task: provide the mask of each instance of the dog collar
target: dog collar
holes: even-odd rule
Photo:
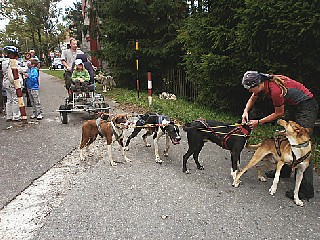
[[[297,145],[291,145],[291,147],[297,148],[301,148],[309,146],[309,142],[311,142],[309,140],[305,142]]]

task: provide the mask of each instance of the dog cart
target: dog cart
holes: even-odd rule
[[[103,95],[96,92],[95,82],[94,75],[94,70],[92,64],[87,59],[86,54],[78,54],[76,59],[81,59],[85,68],[87,69],[90,75],[90,79],[89,92],[88,94],[84,93],[77,93],[74,85],[68,86],[69,96],[65,99],[65,103],[59,107],[60,118],[63,124],[68,124],[68,114],[75,112],[87,112],[90,116],[95,114],[99,112],[109,113],[110,106],[106,102]],[[73,66],[72,70],[74,68],[74,64]],[[67,82],[66,85],[67,87]]]

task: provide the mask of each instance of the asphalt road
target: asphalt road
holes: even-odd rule
[[[285,191],[294,187],[294,179],[280,179],[276,196],[270,196],[268,191],[273,181],[269,179],[266,183],[258,182],[254,169],[248,172],[242,177],[242,185],[238,188],[233,188],[230,172],[230,153],[211,143],[207,143],[200,155],[200,160],[205,167],[204,171],[197,170],[193,160],[189,159],[190,174],[182,174],[182,156],[187,150],[186,135],[182,132],[182,142],[176,146],[172,146],[162,165],[155,163],[153,148],[144,147],[140,135],[131,141],[128,157],[132,159],[132,163],[125,163],[121,156],[118,145],[114,143],[113,150],[119,166],[111,167],[107,158],[103,156],[106,152],[105,145],[100,138],[94,146],[94,156],[80,162],[78,147],[81,134],[81,125],[84,120],[82,115],[73,116],[68,125],[61,124],[56,110],[63,101],[66,94],[61,81],[42,73],[41,78],[41,98],[44,111],[44,119],[37,124],[30,124],[26,127],[15,126],[7,130],[8,124],[1,119],[1,155],[0,181],[1,187],[0,202],[1,206],[0,217],[0,239],[160,239],[320,239],[320,178],[315,173],[315,182],[316,196],[302,207],[296,206],[293,201],[285,197]],[[248,161],[253,154],[244,150],[242,156],[242,165]],[[126,112],[115,103],[110,102],[114,112]],[[160,145],[163,150],[164,138]]]

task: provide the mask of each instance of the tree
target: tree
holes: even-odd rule
[[[126,0],[122,1],[112,0],[99,0],[93,2],[93,8],[96,12],[101,22],[99,26],[99,35],[102,42],[103,49],[101,54],[108,62],[114,75],[118,76],[123,83],[134,85],[132,80],[135,70],[135,61],[136,57],[135,46],[135,40],[139,40],[139,68],[142,73],[149,71],[153,72],[154,80],[157,79],[161,72],[165,69],[176,66],[180,61],[181,51],[176,40],[177,30],[180,26],[181,20],[187,16],[186,6],[182,1],[174,0]]]
[[[185,53],[184,58],[184,67],[187,72],[189,80],[198,85],[198,101],[210,107],[236,112],[244,102],[239,101],[246,97],[241,97],[246,92],[239,90],[239,73],[243,66],[241,62],[239,51],[236,46],[237,38],[236,31],[240,20],[237,14],[238,9],[243,9],[244,1],[228,0],[222,0],[220,1],[202,1],[202,7],[205,11],[199,11],[195,14],[191,14],[179,31],[178,39],[182,43]]]
[[[66,9],[67,14],[66,15],[64,18],[65,22],[66,20],[68,25],[69,25],[70,35],[74,36],[81,44],[82,37],[82,33],[86,33],[86,31],[85,27],[83,23],[83,19],[81,6],[81,2],[75,2],[77,3],[73,3],[73,7],[69,8]]]
[[[61,13],[61,9],[57,9],[57,3],[61,0],[14,0],[16,1],[7,0],[5,6],[2,6],[4,11],[4,15],[8,17],[10,21],[6,29],[7,41],[12,41],[12,37],[14,34],[14,43],[25,51],[29,50],[30,48],[34,48],[41,58],[43,54],[47,57],[47,52],[54,49],[59,44],[59,40],[62,40],[62,36],[64,33],[62,26],[58,21],[57,16]]]

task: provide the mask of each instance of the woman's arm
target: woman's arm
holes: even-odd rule
[[[271,122],[283,116],[284,114],[284,105],[281,105],[283,106],[273,108],[275,109],[274,113],[271,114],[259,120],[250,120],[250,127],[254,128],[255,127],[260,124],[262,124],[266,123]]]

